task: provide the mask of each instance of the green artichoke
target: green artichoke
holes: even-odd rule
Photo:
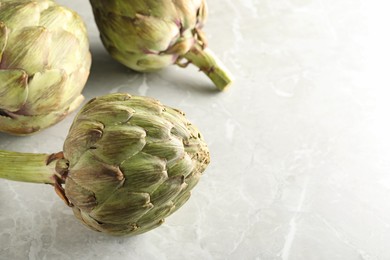
[[[57,192],[73,210],[76,217],[87,226],[94,230],[116,235],[136,235],[152,229],[162,224],[165,218],[177,210],[189,199],[191,190],[198,182],[201,175],[209,163],[209,151],[199,131],[185,117],[181,111],[163,105],[151,98],[131,96],[126,94],[110,94],[90,101],[82,109],[74,120],[64,144],[64,152],[51,155],[43,154],[25,154],[0,151],[0,177],[12,180],[54,184]]]
[[[206,46],[206,42],[204,34],[201,30],[206,19],[207,13],[207,6],[205,0],[164,0],[160,1],[152,0],[119,0],[115,1],[109,0],[90,0],[97,25],[104,45],[113,58],[130,68],[137,71],[145,72],[157,70],[172,64],[177,64],[184,67],[190,63],[194,64],[210,78],[219,90],[223,90],[231,84],[231,77],[229,72]]]
[[[86,29],[82,20],[75,12],[50,0],[0,0],[0,131],[18,135],[30,134],[55,124],[80,105],[83,100],[81,93],[89,74],[91,59]]]

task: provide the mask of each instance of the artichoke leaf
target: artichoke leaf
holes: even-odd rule
[[[0,70],[0,108],[11,112],[15,112],[22,108],[25,103],[27,99],[28,93],[28,86],[27,88],[28,77],[25,71],[21,70]]]
[[[171,202],[159,207],[155,207],[149,211],[137,221],[137,225],[141,227],[142,228],[146,227],[151,223],[155,222],[157,220],[161,220],[168,216],[170,213],[175,207],[175,205]]]
[[[125,123],[128,122],[133,115],[135,111],[131,108],[120,104],[110,103],[102,103],[100,104],[96,104],[93,108],[85,112],[80,119],[85,119],[98,121],[105,125]],[[110,110],[112,112],[106,112]]]
[[[168,163],[174,160],[176,160],[183,157],[184,155],[184,148],[182,143],[179,139],[174,137],[175,136],[171,136],[171,138],[166,140],[158,141],[153,142],[152,138],[148,138],[149,142],[148,141],[144,148],[143,152],[159,157],[167,159]]]
[[[68,176],[75,182],[82,187],[87,190],[94,193],[96,200],[100,203],[106,200],[111,195],[113,191],[123,186],[125,179],[124,175],[119,168],[111,165],[100,162],[98,160],[89,150],[82,155],[77,164],[69,168]],[[65,184],[65,190],[69,188]]]
[[[124,185],[127,189],[135,191],[139,191],[151,193],[164,181],[168,178],[166,167],[166,161],[154,156],[144,153],[140,152],[129,160],[124,161],[120,166],[120,168],[124,174],[126,179]]]
[[[73,16],[72,18],[72,13],[66,8],[62,6],[56,5],[55,5],[48,8],[42,12],[40,17],[39,24],[40,25],[50,30],[58,30],[58,28],[63,28],[64,30],[71,21],[72,23]],[[70,28],[68,29],[72,29],[74,28]]]
[[[73,73],[73,71],[77,71],[81,65],[77,63],[75,67],[75,61],[82,61],[82,56],[80,52],[81,48],[78,39],[71,33],[63,30],[61,31],[55,31],[51,36],[52,41],[50,49],[48,51],[49,53],[48,58],[48,62],[47,66],[50,68],[60,68],[66,71],[67,75]]]
[[[163,139],[169,139],[171,134],[170,133],[171,130],[173,126],[174,125],[160,116],[151,115],[146,113],[138,113],[136,112],[131,118],[128,123],[130,125],[142,126],[145,130],[148,137],[158,138]]]
[[[180,111],[174,110],[171,108],[167,107],[166,109],[166,113],[163,113],[163,117],[170,122],[173,123],[174,127],[172,128],[171,133],[178,137],[179,137],[183,140],[187,140],[191,137],[190,136],[188,129],[188,122],[185,118],[184,113]]]
[[[39,25],[40,13],[39,7],[36,1],[28,1],[30,2],[25,1],[20,2],[16,1],[11,1],[9,2],[1,3],[0,8],[0,21],[7,21],[6,26],[14,31],[22,28]],[[20,19],[20,17],[28,17],[28,19]]]
[[[176,197],[177,194],[188,185],[184,182],[184,176],[176,176],[168,179],[158,187],[158,189],[154,191],[151,195],[151,201],[154,205],[158,205],[159,206],[163,205],[171,200]]]
[[[167,165],[168,167],[168,173],[169,177],[178,176],[178,175],[182,175],[186,178],[189,174],[190,175],[194,168],[192,159],[190,157],[188,154],[185,154],[181,159],[173,161]]]
[[[180,29],[177,24],[173,21],[167,21],[151,16],[145,16],[137,14],[134,24],[136,28],[136,38],[139,43],[139,48],[141,47],[147,50],[156,51],[156,52],[165,51],[170,46],[171,42],[175,42],[180,36]]]
[[[92,217],[100,222],[103,222],[113,224],[129,223],[137,220],[140,218],[151,209],[153,208],[153,204],[150,203],[150,197],[148,193],[137,193],[129,191],[124,188],[120,188],[113,193],[108,199],[100,203],[90,214]]]
[[[66,187],[65,192],[66,196],[72,204],[81,209],[84,211],[89,212],[95,207],[96,207],[97,203],[94,193],[84,188],[78,184],[70,177],[69,176],[66,180]]]
[[[46,114],[54,111],[58,111],[63,105],[62,97],[64,92],[65,83],[67,79],[67,74],[62,70],[55,69],[51,70],[44,70],[44,71],[35,73],[31,80],[29,84],[29,96],[28,94],[26,109],[25,114],[36,115],[42,114]]]
[[[95,145],[95,149],[90,150],[94,155],[102,161],[118,166],[124,161],[129,158],[140,152],[144,147],[146,143],[145,139],[146,135],[145,131],[140,127],[136,126],[120,125],[110,125],[105,128],[102,138],[97,141]]]
[[[1,65],[8,68],[24,68],[29,75],[33,75],[36,71],[44,71],[48,63],[48,51],[50,48],[51,37],[49,31],[38,25],[37,27],[26,27],[11,34],[8,40],[8,43],[3,54]]]
[[[134,23],[135,19],[125,16],[117,16],[108,14],[103,15],[96,17],[96,18],[101,29],[101,36],[104,43],[115,46],[115,48],[128,52],[138,52],[138,47],[136,33],[136,29]],[[110,39],[109,41],[105,42],[104,39]],[[111,21],[108,23],[104,22],[107,20]]]
[[[169,212],[168,216],[175,212],[180,208],[188,201],[191,196],[191,191],[188,191],[188,189],[184,189],[186,190],[182,190],[173,201],[173,204],[176,206]]]
[[[70,161],[70,167],[76,165],[79,159],[83,153],[94,147],[95,142],[100,139],[103,133],[104,125],[101,123],[95,121],[83,120],[77,120],[77,127],[71,127],[69,132],[68,137],[65,141],[64,146],[64,154],[66,158]],[[82,147],[82,149],[79,148]]]

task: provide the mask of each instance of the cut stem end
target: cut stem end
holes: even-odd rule
[[[199,43],[195,43],[193,47],[185,54],[182,57],[186,59],[190,63],[194,64],[196,66],[210,78],[211,80],[220,91],[224,91],[230,86],[232,82],[232,78],[231,74],[225,67],[222,63],[209,48],[205,48]]]

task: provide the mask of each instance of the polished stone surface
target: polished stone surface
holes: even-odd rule
[[[126,92],[154,97],[169,105],[186,111],[187,117],[201,129],[210,147],[212,162],[189,201],[183,208],[167,219],[164,225],[146,234],[130,238],[112,237],[85,229],[73,216],[72,212],[55,194],[50,186],[20,183],[0,180],[0,259],[232,259],[298,260],[307,259],[341,260],[358,259],[390,259],[390,134],[389,111],[390,84],[389,25],[388,5],[386,1],[323,0],[221,0],[209,1],[210,13],[205,30],[209,39],[209,45],[236,77],[234,85],[225,93],[217,93],[206,77],[192,67],[184,69],[173,66],[153,74],[143,74],[132,72],[111,59],[101,45],[88,1],[61,1],[60,2],[80,12],[89,27],[93,64],[90,78],[84,92],[87,99],[110,92]],[[74,114],[50,129],[30,137],[15,137],[0,133],[0,149],[27,152],[55,152],[60,151]]]

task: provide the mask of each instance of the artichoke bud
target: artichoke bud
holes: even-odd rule
[[[58,122],[80,105],[83,100],[81,93],[88,77],[91,63],[91,58],[85,25],[79,16],[73,11],[65,7],[60,6],[51,0],[9,0],[0,2],[0,132],[5,132],[17,135],[23,135],[30,134],[48,127]]]
[[[152,229],[162,224],[165,218],[183,205],[189,199],[191,189],[195,186],[210,161],[208,148],[198,130],[187,120],[182,112],[163,105],[154,99],[123,94],[112,94],[91,100],[86,104],[75,118],[64,144],[64,159],[57,162],[57,171],[65,180],[65,196],[72,206],[75,216],[84,224],[92,229],[114,235],[136,235]]]
[[[133,70],[145,72],[158,70],[172,64],[181,65],[181,60],[185,59],[187,64],[191,63],[195,65],[211,79],[218,89],[223,90],[229,86],[232,80],[230,74],[213,53],[206,48],[206,38],[201,30],[207,17],[207,6],[205,0],[165,0],[161,1],[151,0],[138,1],[134,0],[90,0],[94,14],[95,20],[104,45],[113,58]]]

